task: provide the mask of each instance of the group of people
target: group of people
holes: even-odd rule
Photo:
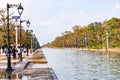
[[[19,48],[14,47],[10,47],[10,52],[13,57],[13,59],[19,58],[20,56],[20,48],[18,47]],[[0,55],[6,55],[7,57],[8,53],[8,49],[6,48],[1,48],[0,51]]]
[[[17,55],[19,59],[20,55],[20,48],[17,48],[13,47],[12,49],[12,53],[13,59],[16,59]]]
[[[24,52],[24,54],[27,53],[27,49],[24,47],[23,46],[20,51],[20,48],[20,47],[11,46],[10,49],[11,56],[13,56],[13,59],[20,58],[20,53]],[[8,48],[6,47],[2,48],[0,50],[0,55],[4,55],[8,56]],[[30,51],[31,50],[28,50],[28,54]]]

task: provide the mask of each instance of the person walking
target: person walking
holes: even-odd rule
[[[20,48],[17,49],[18,53],[18,57],[20,60]]]
[[[12,50],[13,59],[16,59],[16,50],[14,46]]]
[[[5,55],[8,56],[8,49],[6,47],[4,50]]]

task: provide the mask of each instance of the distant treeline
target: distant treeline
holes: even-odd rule
[[[88,24],[90,25],[84,26],[76,25],[72,27],[72,30],[74,31],[66,31],[62,33],[62,36],[56,37],[56,39],[50,43],[49,43],[44,46],[48,46],[51,47],[49,46],[63,47],[72,48],[70,47],[85,48],[91,48],[96,49],[100,48],[98,49],[102,48],[101,49],[106,47],[107,44],[109,47],[110,48],[120,48],[120,19],[118,18],[113,17],[112,19],[103,21],[104,22],[95,22]]]

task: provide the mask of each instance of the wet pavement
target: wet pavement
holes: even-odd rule
[[[15,60],[11,59],[11,66],[13,70],[13,71],[6,72],[8,71],[6,71],[7,65],[7,60],[4,59],[0,61],[0,80],[2,79],[3,80],[7,80],[5,79],[12,80],[58,80],[55,73],[54,72],[52,68],[34,68],[33,70],[32,65],[33,64],[37,64],[35,63],[43,65],[41,64],[47,64],[46,58],[45,57],[41,49],[39,49],[35,51],[34,54],[32,54],[28,56],[24,56],[23,62],[19,62],[19,60],[17,59]]]

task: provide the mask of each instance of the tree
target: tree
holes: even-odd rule
[[[7,16],[4,14],[6,14],[6,10],[2,9],[0,11],[0,47],[7,47],[7,42],[8,44],[7,39]],[[15,32],[15,28],[16,26],[20,26],[18,23],[17,25],[11,20],[13,19],[8,20],[11,22],[9,22],[10,24],[10,43],[14,45],[15,47],[15,35],[16,37]],[[26,32],[23,28],[22,30],[22,45],[24,45],[25,46],[27,42],[26,37]],[[20,37],[19,33],[20,33],[18,29],[18,40],[20,43],[19,39],[20,41]],[[28,43],[30,47],[30,42],[31,38],[30,36],[28,39]],[[31,34],[31,32],[29,32],[28,36],[32,35]],[[10,14],[10,16],[14,15],[12,14],[14,13]]]

